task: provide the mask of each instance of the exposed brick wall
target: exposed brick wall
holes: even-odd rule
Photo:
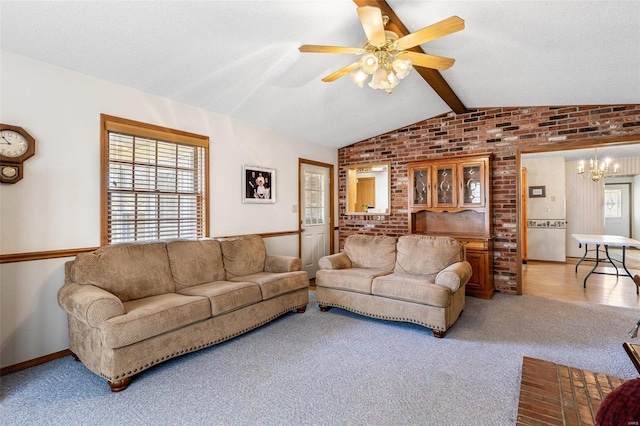
[[[398,236],[408,233],[407,163],[427,159],[463,155],[493,153],[492,171],[494,255],[494,282],[497,290],[507,293],[516,293],[518,280],[517,248],[518,240],[516,150],[534,146],[550,145],[571,147],[580,141],[612,143],[618,140],[640,136],[640,105],[508,108],[488,108],[473,110],[464,114],[448,113],[338,149],[339,221],[340,248],[348,235],[356,233],[375,235],[384,234]],[[350,164],[391,160],[391,215],[381,220],[365,220],[345,214],[346,200],[346,170]]]

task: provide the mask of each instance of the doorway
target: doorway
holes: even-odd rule
[[[582,267],[576,272],[575,264],[584,252],[572,238],[570,233],[610,234],[605,229],[604,209],[606,209],[604,193],[604,181],[594,182],[590,179],[583,179],[577,172],[577,164],[582,160],[589,161],[594,155],[594,148],[598,147],[598,154],[602,150],[615,161],[620,163],[620,172],[617,179],[611,180],[607,179],[607,183],[626,183],[630,193],[628,202],[630,219],[624,221],[631,222],[631,239],[640,226],[636,227],[640,214],[639,204],[633,200],[637,197],[640,180],[640,141],[636,138],[628,138],[624,141],[619,139],[610,143],[602,141],[595,142],[573,143],[562,149],[555,146],[526,148],[517,153],[517,164],[519,171],[523,168],[522,160],[536,158],[565,157],[565,163],[573,163],[566,166],[566,199],[567,205],[566,262],[533,261],[522,245],[526,240],[525,200],[529,170],[517,175],[518,191],[518,214],[521,221],[518,242],[518,294],[526,294],[568,300],[587,301],[618,306],[624,306],[629,303],[637,305],[640,301],[636,296],[633,283],[606,276],[590,277],[588,288],[583,288],[583,280],[586,273]],[[588,185],[595,187],[599,184],[601,189],[599,195],[589,195],[586,191]],[[635,262],[633,269],[632,273],[640,273],[640,266]],[[627,263],[631,263],[628,252]]]
[[[321,257],[332,254],[334,241],[333,230],[334,217],[333,190],[333,165],[307,160],[299,159],[299,243],[300,251],[299,256],[302,261],[302,266],[311,280],[315,278],[318,267],[318,261]]]
[[[605,183],[604,196],[604,202],[605,234],[610,235],[616,235],[624,237],[631,238],[632,233],[631,226],[632,211],[631,194],[631,183]]]
[[[362,178],[358,178],[356,185],[356,192],[357,196],[356,199],[355,212],[367,212],[370,207],[372,208],[376,206],[375,199],[375,177],[366,177]]]

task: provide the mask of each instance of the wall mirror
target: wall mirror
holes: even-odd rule
[[[390,162],[383,162],[381,163],[359,164],[349,166],[347,170],[347,214],[357,214],[390,215]]]

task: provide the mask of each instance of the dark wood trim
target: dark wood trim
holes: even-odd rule
[[[6,254],[0,255],[0,264],[9,263],[29,261],[53,259],[54,258],[73,257],[79,254],[93,251],[99,248],[97,247],[89,247],[87,248],[67,249],[46,251]]]
[[[290,231],[273,232],[269,233],[262,233],[256,234],[263,238],[267,238],[284,236],[295,235],[299,235],[301,231],[297,230],[294,230]]]
[[[426,81],[451,109],[455,113],[459,114],[467,112],[467,109],[459,98],[444,79],[438,70],[420,67],[414,67],[414,70]],[[402,22],[385,0],[354,0],[355,4],[360,7],[365,6],[372,6],[380,8],[383,14],[389,16],[389,21],[385,29],[395,32],[400,38],[411,33]],[[419,45],[408,50],[420,53],[426,53]]]
[[[6,254],[0,255],[0,264],[9,263],[40,260],[69,257],[74,257],[81,253],[85,253],[97,250],[100,247],[90,247],[86,248],[68,249],[47,251]],[[276,237],[301,234],[299,230],[293,230],[291,231],[286,231],[256,234],[264,238]]]
[[[11,366],[0,368],[0,376],[2,376],[39,365],[46,363],[50,361],[68,356],[74,356],[73,352],[67,349],[61,351],[16,364]]]
[[[302,251],[302,213],[300,207],[302,201],[300,195],[301,191],[300,184],[303,164],[307,164],[327,168],[329,169],[329,191],[330,203],[329,210],[330,208],[329,229],[334,231],[330,233],[330,254],[334,254],[335,238],[335,229],[336,231],[335,222],[335,193],[334,168],[334,164],[320,162],[303,158],[299,158],[298,171],[298,222],[299,246],[298,257],[302,257],[301,249]]]

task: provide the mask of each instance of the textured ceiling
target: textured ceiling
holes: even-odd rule
[[[361,46],[365,37],[353,1],[237,1],[36,2],[0,1],[1,48],[7,51],[178,101],[331,147],[340,147],[450,111],[448,107],[415,71],[402,81],[392,94],[354,85],[348,76],[331,83],[322,83],[320,78],[354,61],[351,55],[298,53],[300,44]],[[519,106],[640,103],[640,1],[426,1],[388,0],[388,4],[411,32],[456,14],[467,22],[464,30],[421,46],[428,53],[455,58],[455,65],[441,74],[467,108]]]

